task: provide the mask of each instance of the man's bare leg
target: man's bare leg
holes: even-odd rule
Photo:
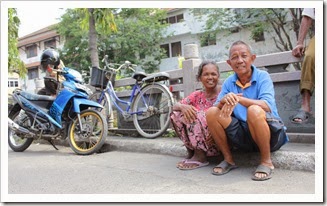
[[[257,145],[260,151],[261,159],[259,164],[264,165],[272,169],[274,169],[274,167],[272,163],[270,149],[270,130],[266,120],[266,116],[265,111],[260,107],[255,105],[248,107],[248,115],[247,113],[248,119],[248,125],[253,139]],[[264,173],[256,173],[255,176],[260,179],[265,177],[268,175]]]
[[[223,155],[224,156],[224,160],[230,164],[235,165],[230,149],[227,139],[227,137],[224,129],[229,125],[231,121],[231,117],[226,118],[222,117],[220,117],[220,112],[219,108],[215,107],[210,107],[206,113],[206,118],[209,130],[215,143]],[[214,172],[217,173],[221,173],[223,169],[219,168],[214,168]]]

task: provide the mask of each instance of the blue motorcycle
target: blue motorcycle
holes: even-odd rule
[[[60,84],[61,86],[56,97],[52,96],[34,94],[19,90],[13,91],[13,98],[15,103],[9,111],[8,126],[8,140],[10,148],[16,152],[20,152],[24,151],[32,144],[33,140],[39,139],[48,140],[55,148],[54,140],[66,140],[68,136],[68,142],[72,150],[79,155],[88,155],[99,151],[105,142],[107,136],[108,128],[107,123],[101,113],[92,108],[102,108],[101,105],[88,99],[89,95],[93,92],[83,84],[82,76],[77,70],[65,67],[61,70],[57,70],[57,81],[58,75],[62,75],[66,79]]]

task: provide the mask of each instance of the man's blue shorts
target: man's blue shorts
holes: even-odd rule
[[[232,116],[232,120],[229,126],[225,130],[225,131],[230,143],[232,143],[232,146],[244,151],[251,152],[256,152],[260,150],[254,141],[249,130],[247,122],[244,122]],[[271,113],[266,112],[266,116],[267,122],[269,126],[271,134],[270,149],[272,153],[277,150],[289,140],[288,136],[286,134],[286,128],[281,120],[282,119],[272,117]]]

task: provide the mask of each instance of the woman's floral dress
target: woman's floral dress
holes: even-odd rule
[[[195,91],[185,98],[180,101],[181,104],[186,104],[194,106],[197,110],[197,119],[192,123],[185,123],[183,115],[180,111],[172,111],[170,118],[176,132],[179,137],[183,142],[186,147],[192,150],[196,149],[201,150],[205,152],[207,156],[215,156],[219,155],[219,153],[208,130],[208,128],[206,120],[205,113],[213,104],[218,96],[216,96],[210,99],[206,99],[205,91]]]

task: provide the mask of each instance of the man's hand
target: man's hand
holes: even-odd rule
[[[230,117],[236,105],[224,104],[220,112],[220,116],[225,118]]]
[[[305,51],[305,47],[301,44],[298,44],[294,49],[293,47],[292,54],[293,56],[297,57],[301,57],[303,56]]]
[[[242,93],[238,94],[232,93],[232,92],[227,94],[223,97],[222,101],[223,103],[228,105],[232,105],[232,106],[237,104],[239,101],[240,100],[239,97],[242,96]]]

